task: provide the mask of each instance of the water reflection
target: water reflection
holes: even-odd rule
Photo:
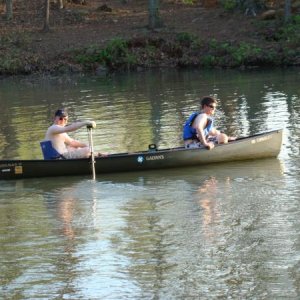
[[[211,282],[225,284],[229,287],[238,283],[242,283],[238,273],[230,274],[230,264],[226,267],[215,265],[218,260],[221,266],[225,264],[224,256],[235,256],[240,249],[240,244],[249,237],[242,237],[242,241],[237,240],[238,248],[234,250],[232,242],[240,228],[250,229],[258,220],[255,216],[255,212],[250,212],[247,202],[240,200],[246,183],[268,182],[266,186],[258,191],[261,201],[265,201],[274,188],[268,185],[270,177],[278,183],[282,181],[284,172],[281,162],[277,160],[263,160],[258,162],[248,162],[218,165],[214,165],[204,170],[193,168],[177,170],[168,170],[157,173],[150,172],[145,175],[128,174],[114,178],[114,182],[131,182],[146,187],[142,194],[137,195],[129,201],[121,208],[125,221],[125,225],[120,227],[117,235],[113,236],[112,241],[119,254],[129,259],[128,265],[123,266],[123,272],[130,275],[131,279],[140,287],[142,297],[149,297],[154,294],[158,297],[165,295],[177,297],[190,297],[197,296],[191,291],[197,291],[198,295],[205,295],[206,288],[212,291]],[[219,270],[215,277],[208,274],[211,270],[210,266]],[[246,285],[253,274],[248,274],[245,279]],[[231,261],[235,269],[240,261]],[[255,248],[258,244],[254,241],[250,249]],[[105,176],[108,181],[111,177]],[[245,213],[249,215],[246,220]],[[228,276],[224,277],[228,271]],[[195,283],[194,287],[191,282]]]
[[[68,237],[68,239],[73,240],[75,236],[74,230],[72,226],[72,222],[74,217],[74,210],[75,200],[73,196],[69,195],[65,195],[62,199],[64,199],[60,202],[58,210],[59,214],[59,217],[62,221],[63,227],[62,233],[63,231],[64,236]]]
[[[271,271],[267,264],[273,262],[280,265],[279,255],[285,246],[292,247],[287,241],[287,236],[292,237],[295,233],[293,227],[289,226],[284,230],[285,237],[277,247],[281,251],[275,251],[274,244],[278,238],[276,231],[283,233],[281,216],[276,214],[280,211],[282,191],[286,188],[283,163],[277,159],[211,165],[207,167],[198,167],[140,173],[131,173],[99,176],[96,182],[78,178],[26,180],[5,183],[2,187],[8,202],[1,211],[1,234],[4,238],[1,254],[5,267],[11,260],[20,262],[5,269],[4,293],[15,295],[15,285],[24,299],[29,299],[37,289],[49,298],[62,297],[77,297],[81,295],[88,299],[126,297],[135,298],[194,297],[207,295],[207,290],[212,297],[221,297],[227,294],[244,296],[249,295],[249,286],[253,289],[252,296],[261,295],[262,290],[257,283]],[[11,216],[11,200],[17,207],[13,225],[3,223],[5,214]],[[13,240],[3,233],[9,226],[14,226],[14,235],[21,237]],[[20,198],[16,202],[11,192],[14,188]],[[30,215],[16,213],[28,211],[28,201],[30,201]],[[40,281],[32,274],[38,274]]]
[[[299,236],[300,221],[299,192],[299,126],[300,122],[299,89],[299,72],[294,70],[273,71],[245,72],[228,71],[204,72],[154,72],[104,78],[61,78],[50,80],[0,81],[0,106],[3,112],[0,122],[0,142],[2,158],[27,158],[42,157],[38,144],[50,122],[53,111],[59,106],[69,106],[73,119],[94,118],[98,123],[94,143],[100,150],[111,152],[146,149],[149,143],[156,143],[161,147],[175,146],[181,143],[181,125],[190,112],[198,108],[198,97],[207,94],[214,94],[222,100],[217,117],[218,126],[233,134],[243,135],[285,126],[284,144],[278,159],[258,160],[157,171],[99,175],[94,183],[89,177],[69,177],[4,181],[0,183],[0,274],[2,298],[31,299],[38,297],[48,299],[135,299],[150,298],[165,299],[282,298],[297,299],[300,289],[298,272],[300,247]],[[74,136],[83,140],[89,136],[83,129]]]
[[[204,233],[204,235],[207,240],[212,239],[215,237],[215,233],[210,231],[211,225],[219,220],[220,216],[219,215],[220,213],[216,204],[217,199],[216,195],[217,191],[217,178],[213,177],[207,180],[199,187],[198,192],[201,197],[199,200],[199,203],[202,209],[203,219],[203,226],[202,226]]]

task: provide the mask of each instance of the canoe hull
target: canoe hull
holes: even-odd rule
[[[199,149],[186,149],[182,147],[176,148],[153,151],[153,150],[133,153],[113,154],[106,157],[96,158],[95,170],[97,174],[133,171],[143,171],[157,169],[192,166],[204,164],[233,161],[275,157],[279,154],[282,142],[282,129],[255,135],[250,137],[242,138],[224,145],[217,145],[213,150]],[[66,176],[81,175],[87,175],[92,173],[92,167],[89,159],[72,159],[68,160],[0,160],[0,179],[17,179],[35,177]]]

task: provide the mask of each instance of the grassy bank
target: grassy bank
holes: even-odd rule
[[[205,40],[187,32],[175,33],[168,38],[143,36],[138,38],[126,39],[117,38],[113,39],[103,46],[88,45],[84,48],[74,49],[66,49],[56,57],[50,60],[43,57],[42,53],[35,53],[31,51],[31,41],[35,38],[34,34],[24,33],[12,33],[1,37],[0,75],[9,75],[41,73],[91,72],[95,73],[125,70],[133,70],[157,67],[171,67],[182,68],[186,67],[203,68],[241,68],[267,66],[300,66],[300,16],[296,16],[288,23],[281,23],[277,21],[262,21],[257,24],[257,34],[264,43],[258,43],[231,41],[226,42],[213,39]]]

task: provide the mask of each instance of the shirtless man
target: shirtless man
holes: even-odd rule
[[[215,111],[217,104],[217,102],[215,98],[209,96],[205,96],[201,101],[201,112],[193,113],[186,122],[184,126],[183,135],[184,142],[186,148],[196,148],[202,145],[210,150],[214,148],[215,142],[219,144],[226,143],[230,140],[235,140],[235,137],[229,137],[225,134],[213,127],[213,119],[212,117]]]
[[[66,159],[75,158],[86,158],[91,155],[91,151],[88,145],[79,141],[73,139],[66,133],[75,131],[80,128],[84,126],[90,126],[93,128],[97,127],[95,121],[90,121],[76,122],[70,125],[66,126],[68,119],[68,115],[66,111],[62,109],[58,109],[55,113],[54,123],[48,129],[45,136],[45,141],[49,140],[52,142],[52,146]]]

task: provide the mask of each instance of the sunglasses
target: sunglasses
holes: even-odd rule
[[[68,119],[68,117],[61,117],[58,119],[67,121]]]
[[[212,105],[206,105],[212,109],[216,109],[216,106]]]

